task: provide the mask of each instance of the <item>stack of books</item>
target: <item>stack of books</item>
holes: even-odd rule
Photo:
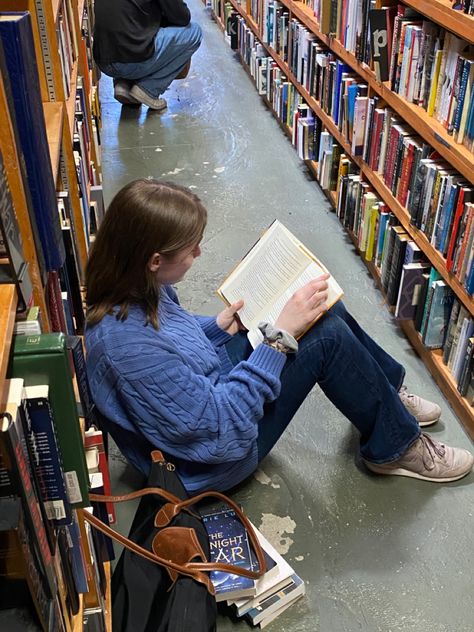
[[[265,574],[256,581],[233,574],[215,571],[209,574],[216,591],[216,601],[221,602],[226,601],[238,617],[247,620],[251,625],[263,628],[276,618],[305,594],[305,583],[288,563],[259,531],[253,527],[265,555],[267,570]],[[258,563],[252,549],[245,529],[232,508],[219,506],[200,512],[209,535],[211,561],[233,564],[253,570],[258,570]]]

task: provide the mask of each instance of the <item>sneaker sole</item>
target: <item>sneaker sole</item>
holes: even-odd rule
[[[120,95],[114,95],[114,98],[123,105],[134,106],[140,106],[142,103],[134,99],[133,101],[128,97]]]
[[[435,424],[439,421],[440,417],[440,416],[435,419],[426,421],[418,421],[419,426],[422,427],[426,427],[431,426]]]
[[[395,468],[391,470],[388,470],[375,464],[364,461],[367,468],[371,471],[381,475],[388,475],[403,476],[426,481],[442,483],[451,482],[461,479],[470,473],[472,468],[467,471],[455,476],[447,477],[430,477],[402,468]]]
[[[148,96],[144,91],[137,96],[131,95],[132,98],[136,99],[139,103],[144,105],[148,107],[152,110],[157,112],[161,112],[167,109],[167,103],[165,99],[163,99],[164,103],[160,107],[156,107],[156,105],[153,98]],[[132,90],[133,92],[133,87]]]

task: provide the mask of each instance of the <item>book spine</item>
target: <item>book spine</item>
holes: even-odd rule
[[[45,505],[48,517],[57,525],[66,524],[71,521],[71,510],[64,481],[62,458],[58,447],[51,408],[47,398],[29,398],[27,394],[26,406],[31,422],[32,431],[34,435],[39,457],[38,471],[43,501]]]
[[[45,528],[41,514],[38,500],[35,495],[33,484],[29,474],[29,467],[27,461],[27,456],[24,450],[24,442],[21,438],[21,430],[19,426],[19,419],[14,420],[10,414],[2,413],[4,428],[0,435],[0,448],[9,463],[8,474],[15,489],[15,494],[19,496],[22,500],[28,527],[41,560],[42,568],[48,591],[48,597],[53,598],[57,591],[57,586],[52,556]]]

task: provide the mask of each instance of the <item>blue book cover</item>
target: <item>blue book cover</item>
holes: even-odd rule
[[[72,522],[68,525],[59,528],[66,531],[69,547],[69,562],[70,562],[75,585],[78,593],[87,593],[88,589],[87,572],[84,557],[79,526],[76,516],[74,512]]]
[[[210,549],[210,561],[227,564],[231,564],[251,570],[256,570],[256,563],[246,531],[233,509],[221,506],[201,513],[204,524],[208,533]],[[210,578],[216,590],[216,601],[233,600],[248,596],[253,596],[256,592],[255,583],[252,579],[221,571],[210,571]]]
[[[337,127],[339,122],[340,93],[341,92],[340,87],[341,82],[343,73],[347,73],[353,70],[346,64],[338,60],[336,66],[336,75],[335,80],[334,99],[332,111],[332,116]]]
[[[422,341],[425,346],[431,349],[442,348],[445,339],[451,311],[454,299],[454,294],[451,288],[442,280],[437,280],[432,285],[432,292],[425,326],[422,332]]]
[[[459,183],[455,182],[452,182],[446,204],[444,205],[443,212],[443,216],[439,233],[438,233],[435,246],[440,252],[444,253],[447,243],[447,239],[452,216],[456,207],[458,192],[459,194]]]
[[[25,160],[28,177],[27,184],[29,188],[44,259],[48,270],[54,270],[61,267],[65,256],[56,201],[55,183],[52,171],[41,96],[30,14],[25,12],[3,13],[0,20],[0,35],[3,45],[12,94],[16,120],[22,152]]]
[[[29,417],[38,459],[37,469],[41,495],[48,518],[58,525],[62,525],[70,523],[72,519],[70,504],[67,495],[61,454],[57,442],[53,419],[53,415],[48,398],[49,387],[45,385],[24,387],[24,394],[26,402],[26,410]]]

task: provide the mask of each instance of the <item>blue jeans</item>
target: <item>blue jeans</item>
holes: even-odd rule
[[[367,335],[339,300],[300,340],[297,354],[289,355],[281,376],[281,393],[275,401],[266,405],[263,418],[259,422],[258,450],[259,462],[265,457],[278,440],[316,382],[333,404],[344,414],[360,433],[360,452],[365,459],[377,463],[391,462],[401,456],[420,434],[420,429],[416,420],[405,408],[397,394],[404,378],[405,369]],[[239,333],[225,346],[234,365],[248,357],[252,350],[245,334]]]
[[[180,73],[191,58],[194,52],[199,48],[202,38],[202,31],[200,26],[196,23],[191,22],[187,27],[168,27],[160,28],[155,38],[155,51],[152,57],[144,61],[127,63],[112,63],[100,65],[100,69],[106,74],[116,79],[123,79],[135,83],[152,97],[157,98],[168,88],[171,83]]]

